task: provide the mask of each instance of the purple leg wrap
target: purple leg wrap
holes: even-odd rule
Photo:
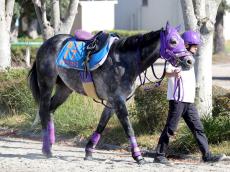
[[[48,129],[50,137],[50,143],[53,144],[55,143],[55,129],[53,121],[51,121],[53,120],[49,121],[48,125]]]
[[[94,152],[94,150],[97,144],[100,139],[101,135],[99,133],[95,132],[94,132],[91,137],[90,140],[93,144],[91,148],[91,145],[87,145],[85,150],[89,152]]]
[[[132,152],[132,156],[135,157],[141,156],[141,152],[139,148],[135,137],[130,137],[130,140],[129,138]]]
[[[130,137],[130,142],[131,148],[133,148],[138,147],[137,142],[135,137]]]
[[[52,120],[48,122],[47,128],[46,130],[44,129],[42,130],[43,138],[43,146],[42,150],[46,153],[50,153],[51,151],[51,147],[53,143],[54,145],[55,141],[55,129],[53,121]]]
[[[48,153],[50,153],[50,148],[51,150],[49,135],[48,131],[43,129],[42,131],[43,137],[43,147],[42,148],[43,152]]]
[[[97,144],[100,139],[101,135],[98,133],[96,132],[95,131],[91,137],[91,141],[95,144],[93,145],[97,145]]]

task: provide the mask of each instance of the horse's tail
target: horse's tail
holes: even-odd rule
[[[28,74],[28,78],[29,86],[32,92],[32,94],[37,104],[39,104],[40,94],[38,83],[37,78],[36,62],[35,60],[31,69]]]

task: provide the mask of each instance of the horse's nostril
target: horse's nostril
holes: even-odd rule
[[[192,65],[193,61],[192,63],[192,60],[187,60],[187,64]]]

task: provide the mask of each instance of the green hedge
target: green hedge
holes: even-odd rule
[[[132,113],[132,117],[133,116],[138,120],[139,124],[140,125],[144,126],[145,130],[150,132],[153,133],[153,132],[161,130],[165,124],[166,118],[167,118],[168,108],[168,102],[166,98],[167,86],[166,82],[163,82],[160,87],[156,87],[152,84],[146,84],[136,90],[134,100],[135,100],[134,105],[135,113]]]
[[[10,70],[6,72],[1,72],[0,75],[0,84],[1,82],[0,89],[0,102],[2,109],[3,112],[13,114],[19,112],[28,113],[30,114],[34,112],[34,101],[33,101],[31,93],[27,86],[27,80],[26,76],[28,71],[25,69],[20,69],[16,70]]]
[[[213,116],[230,116],[230,93],[227,93],[227,94],[214,97],[213,100]]]

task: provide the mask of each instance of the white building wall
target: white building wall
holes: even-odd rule
[[[137,16],[136,12],[140,9],[142,2],[142,0],[118,0],[118,2],[115,6],[115,29],[119,29],[134,30],[138,28],[135,28],[135,24],[137,24],[133,21],[137,20]]]
[[[117,29],[140,30],[156,30],[164,26],[168,20],[174,26],[181,24],[182,28],[184,24],[183,21],[183,17],[180,2],[180,0],[148,0],[148,6],[142,6],[142,0],[118,0],[118,4],[115,7],[115,28]]]
[[[141,29],[148,30],[156,30],[160,28],[165,26],[165,25],[168,20],[170,24],[174,26],[181,25],[183,29],[184,25],[183,18],[183,16],[181,8],[180,0],[148,0],[149,4],[147,7],[142,7],[141,10],[141,15],[142,13],[141,20],[142,18],[141,25]]]
[[[81,16],[81,24],[79,25],[75,25],[76,29],[80,29],[85,30],[91,32],[97,30],[110,30],[114,29],[115,25],[114,23],[115,19],[115,15],[114,6],[117,2],[118,1],[80,1],[79,4],[81,7],[81,14],[77,14]]]

